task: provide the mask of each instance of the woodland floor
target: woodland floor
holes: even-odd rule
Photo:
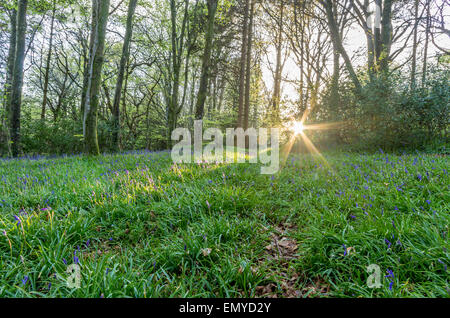
[[[80,157],[40,158],[0,160],[0,297],[323,297],[449,297],[449,207],[450,197],[449,158],[437,155],[413,154],[397,156],[380,152],[376,154],[325,153],[326,163],[311,155],[290,156],[276,175],[261,175],[259,164],[195,164],[174,166],[168,153],[137,152],[91,158]],[[81,279],[79,288],[69,288],[67,268],[74,262],[80,266]],[[375,263],[380,269],[380,288],[369,288],[367,266]]]

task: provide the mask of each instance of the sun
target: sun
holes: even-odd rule
[[[295,121],[291,123],[291,130],[296,134],[294,135],[298,135],[302,133],[304,129],[304,126],[302,122]]]

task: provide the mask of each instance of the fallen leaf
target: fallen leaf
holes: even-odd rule
[[[203,256],[208,256],[211,252],[212,251],[211,248],[205,248],[203,249],[202,250]]]

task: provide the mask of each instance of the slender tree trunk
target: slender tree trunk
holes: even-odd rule
[[[337,111],[339,104],[339,87],[340,65],[339,60],[340,56],[338,51],[337,50],[333,50],[333,73],[332,78],[331,95],[331,99],[332,103],[333,111]]]
[[[11,115],[10,118],[11,120],[10,133],[12,145],[12,153],[13,157],[17,157],[20,153],[20,130],[21,102],[23,82],[23,72],[25,53],[25,39],[27,23],[26,20],[26,14],[28,2],[27,0],[19,0],[18,3],[17,19],[16,38],[16,46],[14,58],[14,67],[12,79],[12,86],[10,108]]]
[[[332,0],[323,0],[322,3],[326,11],[327,17],[328,26],[330,31],[330,35],[333,43],[333,48],[338,51],[343,58],[345,63],[346,68],[350,75],[350,77],[355,86],[357,93],[360,94],[362,90],[361,84],[354,69],[350,59],[342,43],[342,40],[334,17]]]
[[[272,106],[274,114],[274,118],[277,123],[280,115],[279,112],[281,96],[281,91],[282,69],[282,55],[283,37],[284,9],[284,5],[282,1],[280,4],[280,16],[278,21],[278,31],[276,45],[276,64],[274,80],[274,90],[272,100]]]
[[[89,96],[88,95],[91,75],[95,41],[96,35],[98,15],[98,0],[93,0],[92,4],[91,27],[89,39],[89,52],[87,58],[87,63],[85,63],[85,67],[83,75],[83,85],[81,95],[81,106],[80,108],[83,125],[83,136],[85,133],[85,119],[84,121],[86,104],[87,104]]]
[[[179,91],[181,67],[181,60],[183,55],[184,41],[188,16],[189,1],[185,0],[184,13],[184,17],[179,37],[177,34],[177,17],[176,0],[170,0],[171,24],[171,65],[172,71],[171,96],[169,97],[167,109],[167,147],[170,149],[172,145],[171,134],[176,127],[179,114],[183,105],[179,106]]]
[[[430,33],[430,25],[431,21],[430,10],[431,0],[427,0],[425,5],[427,6],[426,21],[425,37],[424,50],[423,62],[422,73],[422,86],[424,86],[426,81],[427,64],[428,54],[429,39]]]
[[[48,96],[49,72],[50,71],[51,59],[53,44],[53,38],[54,22],[56,10],[56,1],[54,0],[53,2],[53,6],[50,27],[49,49],[47,56],[45,72],[44,78],[43,97],[41,115],[41,119],[45,121],[46,107]]]
[[[369,23],[369,20],[374,18],[370,15],[369,10],[369,0],[364,0],[364,5],[363,7],[364,11],[365,25],[366,31],[365,29],[367,48],[368,70],[369,75],[372,80],[375,68],[375,55],[374,38],[374,34],[373,23]]]
[[[115,89],[115,93],[114,98],[112,116],[112,145],[115,150],[120,150],[120,105],[122,89],[123,82],[125,69],[127,63],[128,63],[130,51],[130,43],[132,38],[133,24],[133,18],[137,4],[137,0],[130,0],[128,11],[125,36],[123,45],[121,58],[119,67],[119,71]]]
[[[244,130],[247,130],[249,122],[250,95],[251,83],[251,60],[252,50],[253,30],[253,26],[254,6],[255,2],[254,0],[250,0],[251,4],[250,9],[250,13],[248,31],[248,36],[247,38],[248,42],[247,46],[246,67],[246,72],[245,95],[244,112],[243,121],[243,126]],[[248,146],[248,139],[245,144]]]
[[[195,118],[198,120],[203,118],[204,112],[204,106],[208,89],[207,89],[210,73],[210,67],[211,55],[214,33],[214,24],[216,12],[217,10],[218,0],[207,0],[208,14],[208,20],[207,29],[205,37],[205,46],[202,61],[202,69],[199,89],[198,93],[198,97],[196,105],[196,109]]]
[[[305,4],[303,1],[302,5],[301,10],[301,19],[300,24],[301,28],[300,33],[301,31],[300,51],[301,49],[300,56],[300,92],[299,96],[300,102],[300,109],[299,109],[302,113],[305,109],[304,104],[304,65],[305,59],[304,54],[305,56],[304,49],[304,39],[305,35],[304,33],[307,16],[304,14],[305,8]]]
[[[331,94],[331,98],[333,111],[336,111],[339,105],[339,80],[340,66],[339,61],[340,57],[339,53],[337,49],[333,48],[333,73],[332,77]],[[335,4],[334,9],[335,22],[336,21],[338,20],[338,14],[337,9]]]
[[[416,86],[416,70],[417,50],[417,40],[418,26],[418,22],[419,0],[415,0],[414,7],[414,15],[415,19],[413,35],[413,44],[411,72],[410,83],[411,90],[414,90]]]
[[[9,126],[11,111],[10,113],[11,100],[12,84],[12,80],[15,62],[16,39],[17,35],[16,33],[17,25],[17,13],[16,9],[12,9],[10,13],[10,29],[9,48],[7,62],[7,66],[6,79],[4,89],[4,117],[2,118],[4,133],[5,142],[7,150],[9,155],[11,155],[11,150],[10,135]]]
[[[384,0],[382,12],[381,35],[381,44],[379,60],[380,60],[380,68],[381,72],[385,74],[389,69],[390,55],[392,43],[392,6],[393,0]]]
[[[89,82],[87,99],[84,118],[85,126],[85,133],[84,137],[85,145],[85,150],[86,154],[99,155],[99,149],[97,133],[97,120],[100,95],[101,75],[104,58],[104,49],[106,30],[109,12],[109,0],[102,0],[98,2],[94,0],[93,3],[94,6],[98,5],[98,14],[95,33],[93,56]]]
[[[241,52],[240,61],[239,84],[238,112],[238,118],[237,127],[242,127],[243,123],[244,111],[244,106],[245,84],[245,75],[247,50],[248,22],[249,0],[245,0],[242,36]]]
[[[221,81],[219,97],[218,102],[217,111],[220,113],[222,110],[223,99],[225,90],[225,79],[222,78]]]
[[[172,92],[167,113],[167,129],[168,127],[167,136],[167,145],[170,150],[172,144],[171,135],[172,131],[176,128],[176,123],[177,119],[175,115],[176,110],[178,106],[178,91],[180,71],[180,64],[178,61],[178,54],[181,54],[178,49],[177,37],[176,20],[177,15],[176,6],[175,0],[170,0],[171,16],[171,30],[172,34],[171,38],[172,48],[172,69],[173,75]]]
[[[382,48],[381,39],[381,21],[380,16],[381,18],[382,4],[382,0],[375,0],[376,8],[375,14],[374,29],[374,51],[375,55],[374,60],[375,68],[375,72],[379,72],[380,70],[380,66],[381,46]],[[380,19],[380,21],[377,20]]]

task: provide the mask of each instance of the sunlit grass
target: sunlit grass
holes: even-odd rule
[[[273,292],[280,296],[287,295],[282,282],[292,277],[299,277],[289,284],[301,295],[322,296],[317,292],[312,292],[311,286],[319,279],[329,286],[331,296],[395,297],[448,296],[448,234],[450,193],[447,158],[421,154],[397,156],[380,153],[373,155],[343,154],[328,154],[290,155],[277,175],[260,175],[260,164],[195,163],[174,165],[168,153],[139,152],[120,155],[107,155],[94,158],[73,157],[32,160],[0,160],[0,297],[55,297],[59,296],[92,297],[173,297],[225,297],[258,296],[257,287],[273,283],[277,286]],[[296,242],[298,249],[286,260],[270,258],[266,248],[279,227],[289,228],[283,236]],[[81,289],[67,288],[67,266],[75,261],[75,255],[81,267]],[[368,289],[366,267],[370,264],[378,264],[382,271],[382,289]],[[386,276],[389,268],[394,274],[393,280]]]

